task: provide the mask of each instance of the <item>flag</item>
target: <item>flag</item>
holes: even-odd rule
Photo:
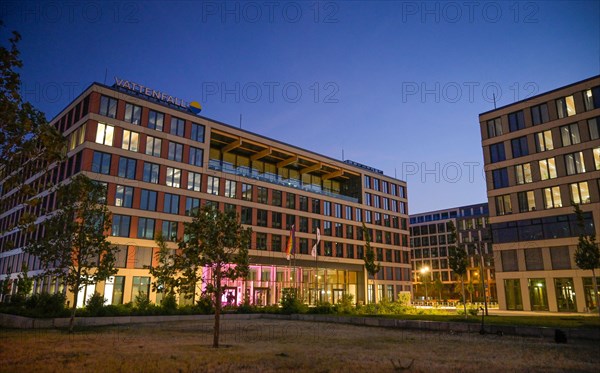
[[[291,255],[295,255],[295,227],[293,224],[290,230],[290,234],[288,239],[287,250],[286,249],[287,257],[286,255],[288,262],[290,259]]]
[[[319,245],[320,241],[320,230],[321,229],[317,228],[317,232],[316,235],[317,241],[313,247],[312,248],[311,254],[315,259],[317,256],[317,246]]]

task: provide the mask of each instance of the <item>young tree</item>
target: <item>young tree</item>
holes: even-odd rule
[[[162,291],[163,297],[163,303],[169,298],[175,298],[175,290],[177,287],[177,277],[178,270],[175,264],[175,256],[171,249],[168,248],[167,243],[161,231],[155,235],[155,241],[159,249],[157,256],[158,265],[148,267],[150,273],[156,280],[152,284],[153,291]]]
[[[591,270],[596,304],[597,310],[600,317],[600,308],[597,278],[595,272],[595,268],[600,268],[600,250],[596,242],[595,233],[586,234],[584,219],[582,210],[580,209],[579,205],[574,205],[576,216],[577,214],[578,226],[580,231],[577,248],[574,255],[575,263],[580,269],[587,270]]]
[[[204,277],[206,281],[206,292],[211,296],[215,308],[213,342],[213,348],[219,348],[221,302],[225,281],[247,276],[249,269],[248,249],[251,237],[251,228],[244,228],[240,223],[238,218],[233,212],[225,213],[219,211],[213,205],[203,207],[190,223],[184,223],[186,239],[180,243],[181,255],[187,260],[196,254],[199,260],[195,263],[205,270]],[[196,273],[189,272],[195,281]],[[185,279],[186,272],[182,274]]]
[[[438,299],[441,303],[442,297],[442,292],[444,288],[444,285],[440,278],[441,277],[437,277],[434,282],[433,284],[433,288],[438,294]]]
[[[456,228],[453,222],[449,221],[447,224],[450,235],[449,243],[452,245],[448,247],[449,259],[449,266],[460,280],[462,293],[462,299],[464,310],[465,318],[467,318],[466,301],[464,279],[465,274],[467,273],[468,263],[468,258],[466,250],[463,246],[458,245],[457,240]]]
[[[38,257],[46,275],[53,275],[61,277],[68,289],[74,295],[69,326],[69,332],[73,331],[75,314],[79,291],[86,286],[95,284],[115,274],[118,271],[114,268],[116,247],[109,244],[104,233],[110,228],[110,214],[104,202],[106,192],[104,186],[95,182],[83,175],[77,175],[67,184],[61,185],[58,190],[57,205],[61,208],[43,222],[45,233],[44,237],[39,240],[28,245],[25,250],[29,253]]]
[[[44,114],[35,109],[31,104],[23,101],[20,91],[21,87],[21,78],[17,70],[23,66],[17,44],[22,37],[15,31],[9,41],[10,47],[0,46],[0,192],[0,202],[9,196],[13,198],[24,200],[25,207],[34,207],[41,202],[36,196],[36,189],[26,184],[26,180],[36,173],[46,170],[51,164],[64,158],[66,147],[65,140],[58,131],[47,123]],[[17,226],[21,228],[31,226],[37,218],[33,208],[25,208],[19,221],[5,229],[10,230]],[[4,26],[0,21],[0,29]]]
[[[364,221],[362,224],[362,228],[365,241],[365,247],[364,262],[365,268],[368,274],[373,277],[378,273],[380,269],[380,265],[377,263],[375,263],[375,253],[370,244],[371,243],[371,239],[369,231],[366,227]]]

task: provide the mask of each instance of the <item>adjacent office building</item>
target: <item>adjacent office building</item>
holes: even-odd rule
[[[412,253],[413,287],[415,299],[444,300],[461,298],[460,281],[449,267],[449,246],[461,246],[465,248],[469,256],[469,267],[464,280],[467,292],[467,301],[484,302],[484,289],[488,302],[497,300],[495,281],[492,244],[488,218],[489,214],[487,203],[459,207],[410,215],[410,244]],[[457,242],[453,242],[448,228],[451,221],[456,229]],[[441,288],[436,286],[436,282],[442,284]]]
[[[518,310],[586,312],[596,307],[592,284],[592,273],[577,268],[574,258],[580,232],[572,204],[578,204],[584,212],[585,231],[600,236],[600,75],[521,101],[479,115],[487,181],[487,191],[494,248],[499,305],[501,309]]]
[[[338,160],[197,115],[198,105],[188,105],[185,101],[162,92],[117,78],[114,87],[94,83],[55,117],[51,122],[68,140],[67,161],[53,166],[47,174],[34,176],[29,180],[38,190],[42,203],[33,209],[37,212],[55,210],[55,195],[46,187],[81,173],[107,186],[107,205],[112,213],[112,229],[107,234],[111,243],[118,246],[117,275],[81,291],[80,305],[95,291],[103,294],[109,304],[128,303],[141,293],[148,294],[151,301],[159,301],[162,295],[153,291],[150,285],[153,280],[146,267],[157,263],[154,235],[160,231],[167,238],[183,236],[183,225],[204,204],[213,204],[223,211],[236,211],[243,225],[253,228],[250,252],[251,269],[248,278],[227,283],[223,301],[239,303],[246,299],[257,306],[278,303],[284,288],[296,287],[306,303],[314,304],[319,301],[335,302],[344,294],[351,294],[357,302],[374,302],[384,297],[394,300],[399,292],[411,290],[411,276],[406,183],[385,175],[382,171],[355,162]],[[26,208],[18,201],[6,197],[0,218],[0,279],[14,279],[25,261],[33,275],[42,273],[38,259],[22,252],[27,242],[43,233],[40,228],[30,233],[10,229]],[[364,268],[365,239],[362,228],[363,222],[371,234],[372,244],[382,268],[375,278],[369,278]],[[34,292],[59,292],[65,289],[58,277],[35,281]],[[286,260],[285,247],[292,225],[296,233],[296,255],[292,261]],[[311,257],[311,249],[317,244],[317,258]],[[322,232],[318,245],[316,236],[317,228]]]

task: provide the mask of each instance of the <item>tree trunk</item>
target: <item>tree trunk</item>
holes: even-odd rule
[[[213,344],[213,348],[219,348],[220,324],[221,299],[222,293],[221,286],[220,266],[217,266],[216,270],[217,272],[213,278],[215,278],[216,285],[215,300],[215,314],[214,323]]]
[[[464,284],[464,280],[461,276],[462,297],[464,310],[465,318],[466,320],[467,318],[467,313],[466,302],[465,289]]]
[[[600,318],[600,306],[598,290],[598,285],[597,280],[594,269],[592,269],[592,273],[593,277],[592,276],[593,281],[595,297],[596,303],[596,307]]]
[[[78,296],[78,292],[77,290],[74,294],[73,304],[71,308],[71,312],[69,324],[69,333],[73,333],[74,329],[74,322],[77,304]],[[76,288],[79,289],[79,287]]]

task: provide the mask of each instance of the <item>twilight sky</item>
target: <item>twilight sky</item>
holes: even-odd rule
[[[408,182],[410,214],[486,201],[478,114],[493,109],[495,95],[498,107],[600,74],[600,1],[560,1],[544,2],[300,1],[106,2],[102,1],[60,2],[3,1],[0,7],[0,17],[6,25],[0,30],[1,42],[6,46],[9,32],[17,29],[24,38],[19,45],[24,65],[21,71],[24,96],[51,119],[93,81],[113,85],[115,76],[140,83],[190,101],[201,101],[203,116],[237,126],[241,120],[242,128],[332,157],[350,159],[379,169]]]

